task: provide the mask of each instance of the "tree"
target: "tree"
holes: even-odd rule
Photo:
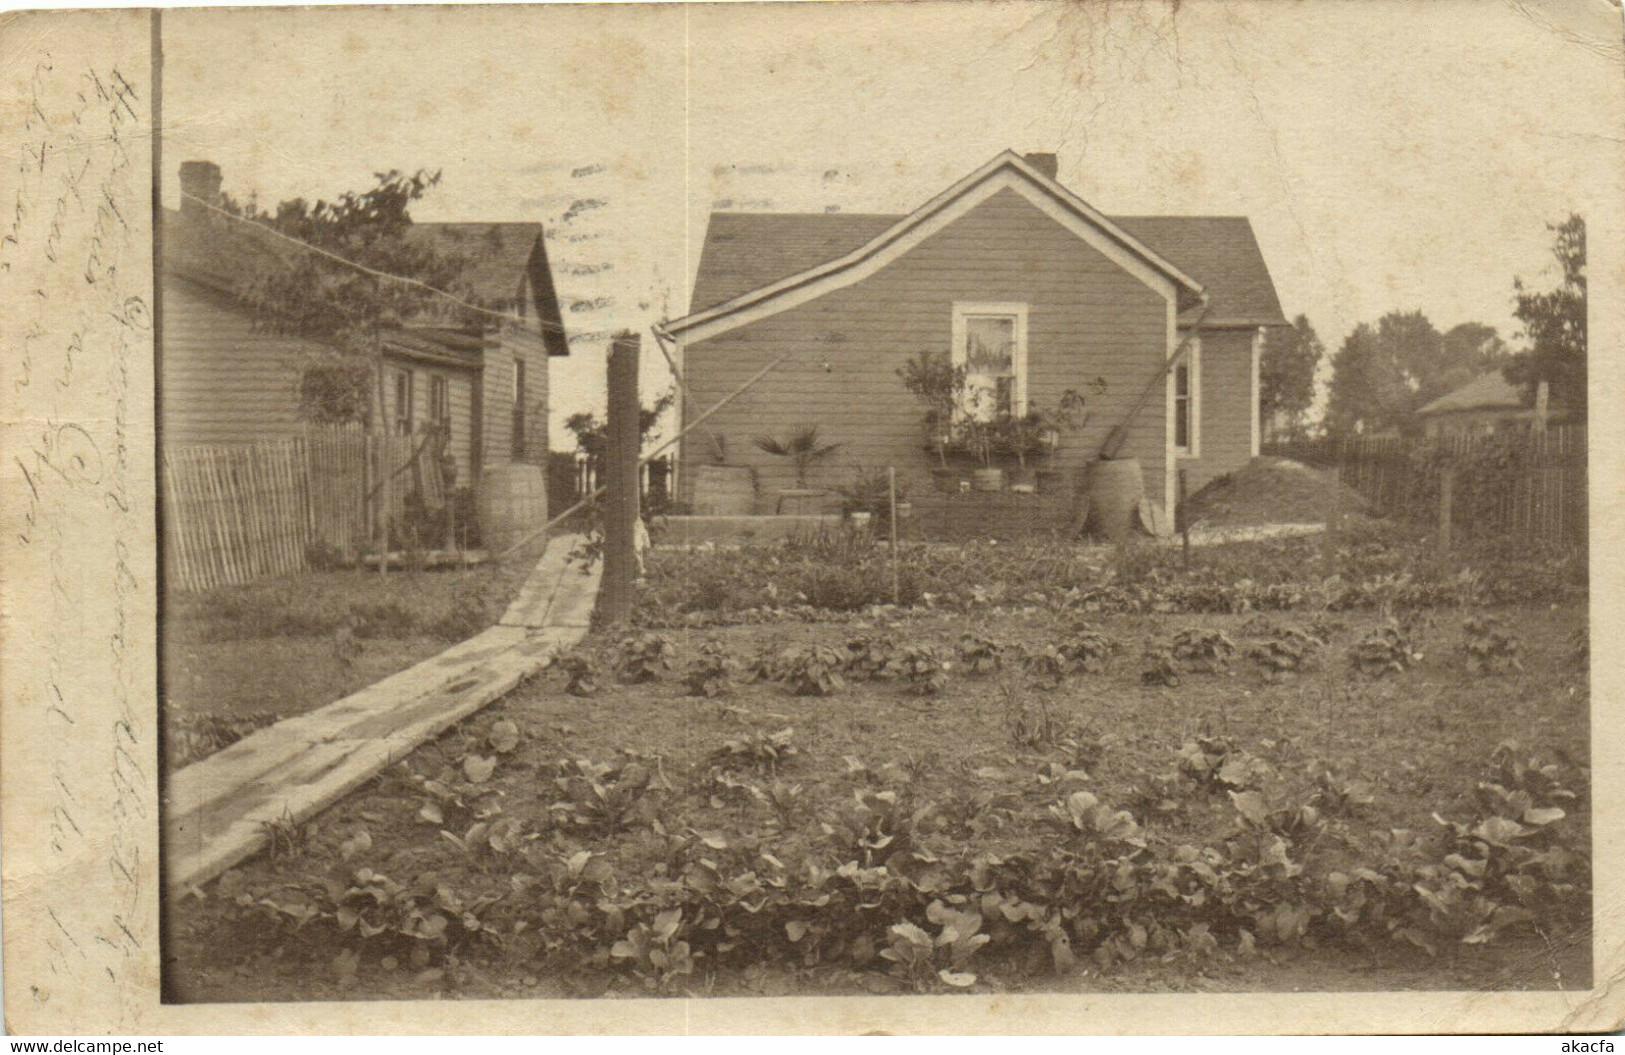
[[[1563,276],[1554,289],[1539,292],[1528,289],[1521,278],[1514,278],[1517,305],[1514,315],[1522,322],[1528,346],[1507,364],[1503,372],[1507,381],[1524,389],[1526,399],[1532,400],[1536,385],[1541,381],[1549,382],[1551,399],[1561,402],[1576,419],[1584,420],[1587,409],[1587,341],[1586,234],[1584,218],[1572,213],[1562,224],[1547,226],[1555,234],[1553,250]]]
[[[1417,407],[1445,390],[1440,388],[1442,336],[1422,311],[1388,312],[1377,323],[1377,337],[1384,357],[1391,360],[1398,370],[1405,386],[1412,394],[1408,405],[1399,413],[1402,418]]]
[[[595,461],[602,458],[606,452],[608,424],[593,412],[578,412],[567,417],[563,426],[576,437],[578,450]],[[676,393],[674,388],[669,388],[651,405],[639,407],[639,432],[641,444],[646,445],[659,420],[675,402]]]
[[[1343,434],[1392,428],[1409,429],[1416,425],[1415,412],[1422,406],[1505,361],[1506,347],[1493,327],[1477,322],[1462,323],[1442,335],[1422,311],[1386,313],[1374,327],[1361,323],[1334,358],[1327,422],[1329,431]]]
[[[1423,393],[1425,402],[1454,390],[1482,374],[1503,366],[1509,354],[1509,349],[1494,327],[1476,322],[1467,322],[1459,325],[1443,334],[1440,349],[1440,361],[1432,377],[1432,391]]]
[[[1334,358],[1326,420],[1328,431],[1334,435],[1345,436],[1380,430],[1400,424],[1414,407],[1414,393],[1409,387],[1389,344],[1381,340],[1377,328],[1362,322],[1345,340]]]
[[[1302,430],[1304,415],[1313,401],[1315,374],[1326,350],[1306,317],[1300,313],[1289,327],[1272,327],[1267,331],[1259,365],[1259,384],[1260,416],[1267,429],[1280,417],[1288,433]]]
[[[384,279],[334,259],[254,232],[240,236],[254,242],[240,254],[249,263],[238,290],[263,326],[320,341],[325,348],[304,365],[301,376],[301,414],[317,421],[369,421],[374,405],[382,405],[382,332],[411,319],[431,316],[457,324],[475,325],[478,315],[454,306],[431,290],[443,290],[470,299],[460,280],[471,261],[464,257],[438,252],[427,240],[410,238],[410,206],[439,181],[440,175],[422,170],[409,176],[393,170],[375,175],[376,185],[361,193],[347,192],[332,201],[284,200],[273,214],[227,202],[227,208],[281,234],[380,273],[412,279],[420,285]]]

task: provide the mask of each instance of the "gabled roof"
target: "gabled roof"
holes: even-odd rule
[[[851,251],[895,225],[902,216],[881,214],[821,214],[720,212],[711,214],[691,300],[696,313]],[[1246,217],[1163,216],[1159,217],[1113,217],[1114,222],[1202,283],[1212,306],[1203,325],[1287,325],[1265,261]],[[1196,312],[1188,309],[1181,321],[1189,321]]]
[[[1208,293],[1210,308],[1203,326],[1242,325],[1288,325],[1268,268],[1247,216],[1114,216],[1114,221],[1200,281]]]
[[[910,214],[898,217],[804,216],[787,220],[777,233],[790,238],[786,249],[762,249],[757,261],[722,263],[740,250],[719,241],[714,252],[709,232],[690,315],[663,324],[663,330],[673,335],[705,326],[710,333],[805,300],[818,291],[853,282],[952,219],[966,203],[993,187],[1008,187],[1023,192],[1058,220],[1096,240],[1137,273],[1154,275],[1174,288],[1182,311],[1201,303],[1203,285],[1130,232],[1008,149]],[[836,243],[866,233],[866,239],[818,262],[810,259],[833,249]],[[713,285],[729,289],[730,295],[706,305],[699,294]],[[718,283],[706,274],[708,256],[725,273]],[[815,221],[833,222],[827,234],[814,232]],[[793,270],[776,270],[788,262]]]
[[[1526,405],[1518,388],[1507,381],[1500,371],[1491,371],[1477,377],[1456,389],[1427,403],[1417,413],[1421,415],[1477,410],[1524,409]]]
[[[543,226],[538,223],[415,223],[406,231],[408,241],[428,244],[437,251],[450,255],[461,255],[470,258],[471,263],[461,277],[485,306],[504,309],[514,306],[523,286],[523,281],[536,243],[543,238]]]
[[[471,262],[462,275],[463,294],[479,305],[499,312],[514,309],[528,289],[527,315],[533,310],[550,356],[568,355],[568,344],[547,258],[543,225],[536,223],[413,223],[406,236],[410,240],[428,243],[442,253],[467,257]],[[301,251],[246,224],[237,224],[213,214],[196,215],[168,209],[163,210],[162,265],[165,270],[222,292],[234,294],[249,272],[244,262],[256,255],[296,253]],[[435,327],[421,328],[443,335],[452,332],[448,327]]]
[[[525,312],[533,310],[541,327],[543,340],[550,356],[567,356],[570,348],[546,250],[545,230],[540,223],[413,223],[407,237],[429,239],[440,252],[470,256],[473,262],[461,277],[484,305],[501,310],[515,306],[528,287],[530,300]]]

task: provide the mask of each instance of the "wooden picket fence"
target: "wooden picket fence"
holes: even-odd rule
[[[1567,548],[1584,547],[1588,531],[1587,432],[1585,425],[1560,425],[1544,431],[1528,430],[1495,434],[1454,433],[1421,441],[1387,437],[1349,439],[1340,445],[1337,460],[1340,479],[1389,515],[1432,521],[1444,514],[1456,538],[1516,537]]]
[[[401,435],[349,426],[310,426],[297,436],[247,445],[182,447],[163,450],[161,487],[164,517],[164,567],[170,587],[191,592],[304,570],[316,550],[352,558],[372,542],[381,511],[397,521],[403,514],[407,495],[416,491],[432,509],[446,500],[436,446],[421,434]]]

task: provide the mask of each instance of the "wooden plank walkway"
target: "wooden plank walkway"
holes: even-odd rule
[[[166,788],[164,831],[166,884],[172,893],[183,893],[247,858],[267,845],[269,824],[308,819],[448,727],[502,697],[524,679],[547,667],[558,653],[577,643],[588,630],[597,592],[602,561],[587,570],[567,559],[582,537],[570,534],[552,539],[529,579],[499,624],[427,660],[313,712],[280,721],[172,775]]]

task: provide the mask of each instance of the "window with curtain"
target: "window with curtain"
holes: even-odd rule
[[[1026,323],[1025,305],[955,305],[953,363],[966,369],[965,413],[980,420],[991,420],[999,416],[1025,413]]]

